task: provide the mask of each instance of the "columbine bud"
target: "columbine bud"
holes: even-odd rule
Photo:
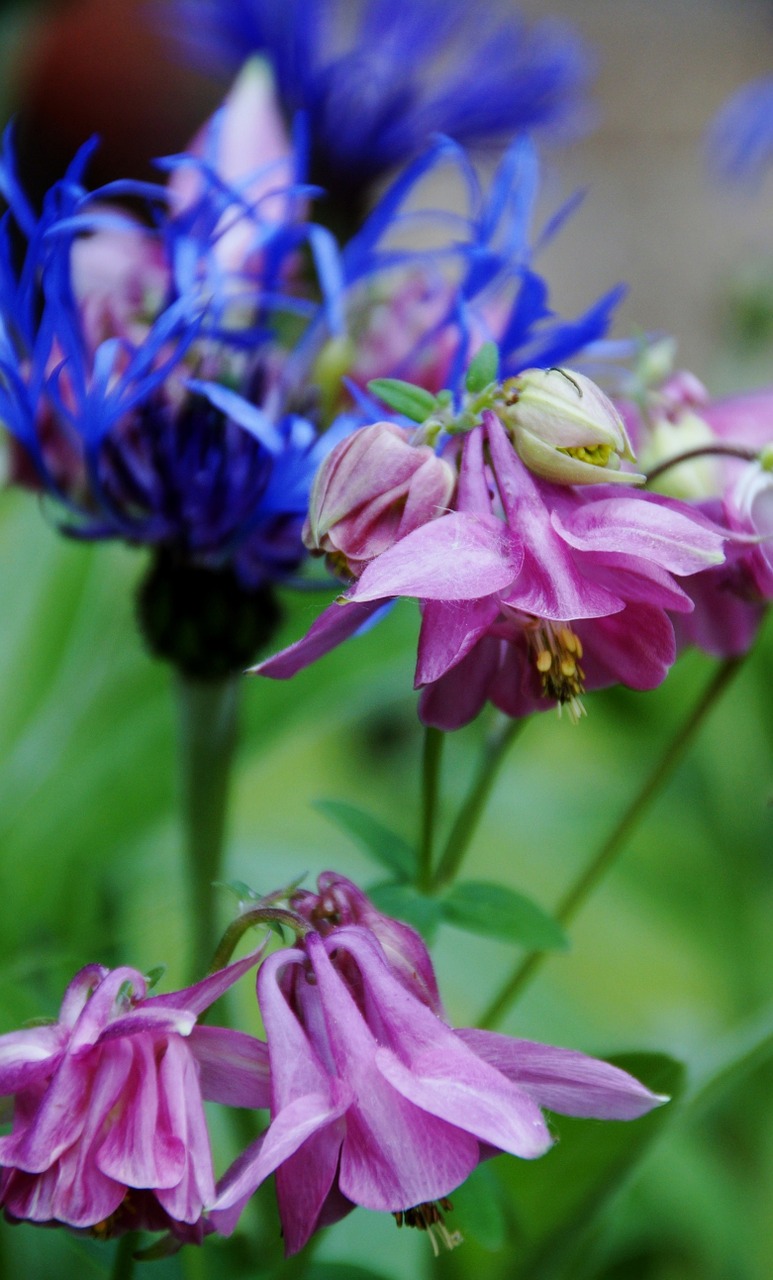
[[[436,455],[429,446],[411,444],[412,432],[385,421],[359,429],[339,443],[328,455],[317,474],[312,489],[308,514],[303,533],[304,544],[311,550],[328,554],[335,569],[358,577],[368,562],[413,530],[438,516],[448,507],[456,480],[451,466]]]
[[[534,473],[552,482],[577,485],[615,482],[629,484],[641,482],[645,477],[634,473],[620,471],[620,458],[635,460],[623,421],[609,398],[587,377],[573,371],[552,368],[547,370],[531,369],[503,383],[506,407],[501,415],[520,458]]]

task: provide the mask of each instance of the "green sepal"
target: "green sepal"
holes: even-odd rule
[[[499,352],[496,342],[485,342],[473,358],[468,368],[465,380],[465,386],[467,391],[472,394],[478,394],[493,382],[497,381],[499,372]]]
[[[495,938],[536,950],[550,950],[565,949],[568,945],[567,935],[556,920],[532,900],[507,887],[492,883],[471,881],[454,885],[441,900],[443,918],[450,923],[475,934]]]
[[[251,888],[245,883],[239,880],[226,881],[213,881],[213,888],[218,888],[225,889],[236,897],[239,902],[255,902],[260,900],[261,895]]]
[[[424,389],[406,381],[390,378],[374,379],[367,384],[369,391],[391,409],[418,423],[425,421],[438,407],[436,398]]]
[[[160,981],[166,972],[167,966],[163,964],[155,966],[145,973],[148,990],[152,990]]]
[[[431,941],[442,918],[442,909],[440,900],[421,894],[409,884],[389,882],[379,884],[368,889],[368,895],[373,903],[384,913],[410,925],[418,931],[426,941]]]
[[[402,880],[411,880],[415,869],[415,852],[407,841],[364,810],[343,801],[323,799],[315,802],[315,807],[349,835],[380,864]]]

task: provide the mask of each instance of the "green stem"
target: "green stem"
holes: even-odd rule
[[[432,869],[439,788],[440,770],[445,736],[443,732],[433,727],[426,727],[425,733],[422,762],[422,805],[417,884],[420,890],[428,893],[432,884]]]
[[[251,928],[261,924],[276,923],[291,928],[300,939],[312,930],[312,926],[297,913],[289,909],[257,904],[255,907],[244,911],[229,924],[216,949],[209,970],[214,972],[228,964],[238,943],[244,934]]]
[[[239,682],[237,678],[211,682],[195,681],[180,677],[177,684],[179,715],[179,745],[182,807],[191,917],[191,955],[188,968],[193,976],[199,975],[208,965],[218,939],[216,896],[213,884],[221,876],[230,776],[236,743]]]
[[[509,747],[525,725],[525,719],[508,720],[499,733],[487,740],[470,790],[454,822],[436,870],[432,884],[433,889],[437,890],[454,881],[466,853],[494,784],[505,755]]]
[[[125,1234],[118,1239],[113,1257],[113,1263],[111,1271],[111,1280],[131,1280],[134,1272],[135,1262],[135,1254],[139,1241],[138,1233],[132,1231]]]
[[[647,808],[677,765],[683,753],[709,712],[741,665],[743,658],[733,658],[725,661],[719,666],[689,714],[676,731],[663,754],[607,839],[560,901],[554,916],[563,925],[569,924],[624,847],[631,833]],[[546,959],[548,952],[533,951],[517,966],[483,1014],[479,1022],[480,1027],[491,1028],[499,1024],[503,1016]]]

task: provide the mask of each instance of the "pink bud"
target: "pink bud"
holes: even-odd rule
[[[355,431],[332,450],[315,477],[303,537],[307,548],[331,556],[335,566],[357,578],[368,562],[418,527],[440,515],[448,508],[455,485],[455,475],[450,465],[436,455],[429,446],[411,444],[411,431],[385,421]]]

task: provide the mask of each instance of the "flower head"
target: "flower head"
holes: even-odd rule
[[[484,410],[481,422],[448,446],[458,455],[459,476],[451,511],[418,527],[368,563],[341,602],[330,606],[302,640],[255,669],[278,678],[290,676],[355,631],[386,600],[403,595],[418,598],[423,612],[415,684],[423,690],[419,712],[425,722],[444,729],[457,728],[476,716],[487,700],[515,717],[556,702],[578,716],[582,690],[620,682],[645,690],[661,683],[675,657],[676,647],[669,611],[689,611],[693,604],[678,580],[722,561],[722,532],[683,504],[615,486],[553,484],[533,474],[520,458],[496,412]]]
[[[341,923],[307,935],[299,946],[272,954],[259,971],[258,996],[266,1030],[272,1089],[270,1128],[222,1180],[211,1217],[220,1231],[230,1232],[252,1190],[274,1170],[286,1251],[294,1254],[318,1227],[334,1221],[357,1205],[394,1214],[399,1223],[420,1226],[451,1246],[460,1240],[444,1224],[448,1196],[484,1158],[502,1150],[529,1160],[543,1154],[552,1143],[541,1105],[569,1114],[631,1120],[664,1101],[624,1072],[581,1054],[474,1030],[455,1031],[410,983],[364,915],[360,924]],[[351,900],[349,884],[332,875],[324,893],[338,885]]]
[[[688,499],[695,510],[730,530],[725,562],[694,576],[683,585],[694,605],[693,611],[673,616],[678,645],[692,644],[717,657],[736,657],[746,652],[754,641],[766,605],[773,599],[773,563],[771,559],[770,474],[765,458],[773,441],[773,398],[769,389],[713,400],[695,376],[680,370],[658,385],[646,388],[640,407],[629,404],[621,406],[638,448],[643,467],[651,472],[653,488]]]
[[[350,222],[364,211],[372,185],[386,172],[418,155],[431,135],[439,131],[467,143],[491,143],[530,129],[574,133],[587,117],[582,100],[590,72],[589,54],[574,31],[551,20],[529,25],[510,9],[497,3],[471,8],[462,0],[298,0],[277,5],[271,0],[180,0],[174,8],[183,17],[187,40],[207,67],[217,63],[231,70],[257,51],[271,63],[286,112],[303,111],[309,126],[312,177],[329,192],[335,220]]]
[[[265,1107],[268,1097],[268,1068],[264,1045],[244,1033],[197,1025],[197,1017],[258,959],[253,954],[189,988],[173,994],[149,997],[145,977],[133,968],[106,969],[93,964],[80,971],[67,988],[57,1022],[0,1036],[0,1094],[14,1099],[13,1131],[0,1138],[0,1202],[8,1218],[43,1223],[60,1223],[104,1237],[139,1228],[170,1230],[182,1240],[200,1241],[204,1231],[202,1210],[214,1197],[213,1171],[203,1101],[208,1099],[239,1106]]]

